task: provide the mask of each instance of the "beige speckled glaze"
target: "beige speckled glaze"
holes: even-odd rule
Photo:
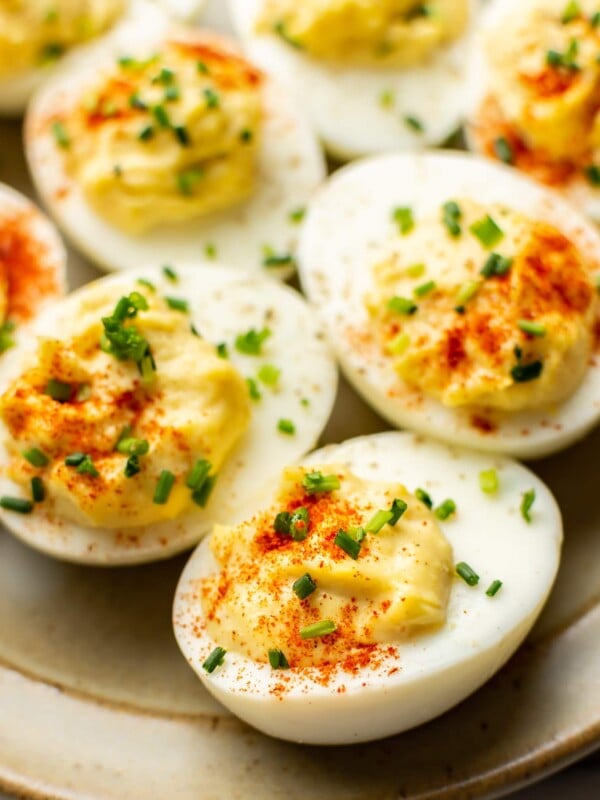
[[[600,744],[600,513],[596,468],[600,439],[599,430],[579,446],[534,466],[556,495],[565,517],[564,561],[551,600],[527,644],[489,684],[445,716],[404,735],[373,744],[341,748],[301,747],[268,739],[233,719],[204,692],[175,645],[170,623],[172,595],[185,558],[139,568],[100,570],[53,562],[0,531],[0,788],[25,798],[56,798],[60,800],[201,800],[266,798],[352,800],[496,797],[573,760]],[[347,387],[342,387],[334,416],[323,441],[337,441],[386,427]],[[31,193],[20,153],[18,126],[0,122],[0,180]],[[95,276],[93,269],[74,256],[70,264],[71,285],[76,286]]]

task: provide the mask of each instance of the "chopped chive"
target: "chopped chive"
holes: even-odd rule
[[[494,597],[499,591],[503,584],[502,580],[494,580],[487,589],[485,593],[488,597]]]
[[[575,0],[569,0],[566,5],[564,9],[562,14],[561,19],[562,24],[567,24],[571,22],[581,15],[581,8],[580,3]]]
[[[442,521],[446,520],[456,512],[456,506],[455,502],[451,499],[447,499],[434,510],[436,517]]]
[[[401,234],[405,235],[412,231],[415,225],[413,215],[412,209],[408,207],[396,207],[392,213],[392,219],[398,226]]]
[[[148,125],[142,128],[138,134],[138,139],[142,141],[148,141],[153,137],[154,133],[154,129],[152,125]]]
[[[47,384],[43,394],[49,395],[54,400],[61,402],[69,401],[73,393],[73,388],[71,384],[55,379],[50,379]]]
[[[217,646],[213,650],[202,664],[202,668],[209,674],[213,673],[217,667],[221,666],[224,662],[225,656],[227,651],[221,647]]]
[[[241,142],[247,144],[253,140],[253,132],[249,129],[244,129],[240,131],[239,137]]]
[[[416,498],[430,509],[432,508],[433,502],[431,496],[424,490],[420,488],[417,488],[414,493]]]
[[[382,91],[379,96],[379,103],[383,108],[387,109],[391,108],[394,104],[395,100],[395,93],[391,90],[387,89]]]
[[[82,474],[90,475],[92,477],[99,477],[99,473],[95,466],[93,462],[92,457],[86,454],[79,464],[78,464],[76,469],[77,473]]]
[[[227,343],[221,342],[216,345],[216,353],[219,358],[225,359],[229,358],[229,353]]]
[[[294,541],[302,541],[307,537],[310,523],[309,511],[305,506],[300,507],[290,514],[288,533]]]
[[[45,497],[45,491],[44,486],[42,480],[39,476],[34,476],[36,477],[31,478],[31,490],[32,496],[34,503],[44,502]]]
[[[300,577],[293,583],[292,588],[293,591],[300,600],[304,600],[314,592],[318,586],[309,573],[306,573]]]
[[[463,283],[458,292],[455,299],[457,306],[464,307],[478,292],[481,286],[481,281],[471,280]]]
[[[78,452],[69,455],[65,457],[64,461],[65,465],[73,467],[77,467],[83,462],[86,457],[85,453]]]
[[[334,544],[341,548],[348,555],[353,559],[357,561],[361,548],[361,543],[352,538],[346,531],[339,529],[334,539]]]
[[[273,31],[278,35],[288,44],[293,47],[297,49],[303,49],[303,44],[298,40],[294,38],[287,32],[284,20],[278,20],[273,26]]]
[[[290,531],[291,521],[291,513],[287,511],[283,511],[277,513],[273,522],[273,528],[275,532],[281,535],[289,535]]]
[[[166,504],[175,481],[175,475],[168,470],[162,470],[157,483],[153,499],[153,503],[162,505]]]
[[[308,398],[304,397],[303,397],[301,398],[300,399],[300,404],[304,407],[309,407],[310,405],[310,401]]]
[[[179,143],[184,147],[190,145],[190,138],[187,129],[183,126],[174,126],[173,131]]]
[[[153,380],[156,369],[156,365],[153,357],[151,353],[146,353],[138,363],[138,368],[144,382],[148,383]]]
[[[179,277],[175,270],[169,265],[164,265],[162,268],[162,273],[169,281],[173,283],[178,283]]]
[[[491,252],[479,273],[486,278],[490,278],[494,276],[501,276],[506,274],[512,265],[513,259],[509,257],[505,257],[495,252]]]
[[[543,361],[537,360],[526,364],[518,364],[511,369],[511,375],[515,383],[525,383],[539,378],[543,370]]]
[[[600,166],[594,164],[589,166],[585,168],[584,172],[587,179],[589,183],[593,186],[600,186]]]
[[[36,448],[31,448],[22,452],[23,457],[32,465],[35,467],[44,467],[49,463],[49,459],[40,449]]]
[[[164,300],[170,309],[186,313],[189,312],[189,302],[184,299],[171,296],[163,296]]]
[[[532,520],[530,512],[536,497],[535,489],[532,489],[522,494],[522,500],[520,508],[521,514],[523,518],[527,523],[531,523]]]
[[[442,221],[450,235],[455,238],[459,237],[462,232],[462,228],[460,221],[462,218],[462,212],[458,204],[454,201],[448,201],[442,205]]]
[[[514,154],[512,146],[508,140],[504,137],[497,137],[494,142],[494,152],[498,159],[507,164],[513,164],[514,160]]]
[[[63,149],[68,149],[70,146],[70,138],[68,133],[66,129],[63,124],[59,121],[55,121],[52,125],[52,133],[54,137],[56,144]]]
[[[284,654],[281,650],[277,649],[268,649],[268,659],[270,664],[273,669],[289,669],[289,664]]]
[[[593,13],[589,20],[591,27],[595,28],[600,26],[600,11],[596,11],[598,12]]]
[[[301,223],[303,221],[306,214],[306,207],[301,207],[291,211],[288,216],[290,222],[297,224]]]
[[[248,377],[246,380],[248,391],[250,398],[254,401],[259,401],[262,397],[260,390],[256,381],[254,378]]]
[[[546,335],[546,328],[543,324],[535,322],[530,320],[520,319],[517,324],[520,330],[530,335],[538,337],[542,337]]]
[[[243,334],[239,334],[235,340],[235,346],[238,351],[247,355],[251,355],[255,356],[261,354],[263,344],[271,335],[270,329],[265,327],[259,331],[253,328]]]
[[[273,387],[277,385],[282,371],[270,364],[264,364],[259,370],[257,374],[258,379],[267,386]]]
[[[408,333],[404,332],[399,334],[393,339],[388,343],[387,347],[390,353],[394,355],[400,355],[404,353],[410,344],[410,337]]]
[[[121,438],[117,443],[116,448],[117,452],[126,455],[138,455],[136,456],[146,455],[149,451],[149,442],[144,439],[139,439],[127,436],[128,437]]]
[[[392,520],[393,516],[393,512],[390,510],[378,510],[365,526],[365,530],[370,533],[376,534],[379,533],[382,528]]]
[[[424,125],[422,121],[416,117],[412,115],[406,115],[402,118],[404,123],[408,128],[417,133],[424,133]]]
[[[198,459],[191,470],[186,479],[186,486],[194,491],[200,489],[204,484],[209,475],[210,471],[212,467],[211,462],[205,459]]]
[[[159,104],[151,107],[151,112],[159,127],[166,129],[171,127],[171,123],[169,115],[167,111],[164,106]]]
[[[127,460],[124,469],[124,475],[128,478],[130,478],[137,474],[141,471],[141,468],[138,455],[132,454]]]
[[[424,263],[417,263],[412,265],[406,269],[406,273],[409,277],[413,278],[417,278],[422,276],[426,272],[426,267]]]
[[[202,179],[204,175],[204,171],[199,167],[192,167],[178,173],[176,177],[176,181],[178,189],[182,195],[188,196],[192,195],[196,186]]]
[[[262,264],[264,267],[271,268],[275,268],[289,265],[293,266],[295,262],[293,256],[289,253],[278,254],[270,252],[263,257]]]
[[[210,88],[206,88],[204,91],[204,95],[206,102],[207,107],[212,109],[214,108],[218,108],[220,104],[220,99],[218,94],[214,90]]]
[[[406,511],[408,507],[407,503],[401,499],[395,498],[392,503],[390,511],[392,515],[391,519],[389,521],[389,526],[395,526],[399,520],[403,515]]]
[[[504,233],[490,215],[486,216],[472,224],[469,228],[470,232],[478,239],[484,248],[491,249],[504,238]]]
[[[206,258],[213,260],[212,259],[216,258],[217,254],[217,246],[213,243],[205,243],[204,251]]]
[[[284,418],[280,418],[278,421],[277,426],[278,431],[287,435],[293,435],[296,433],[296,429],[295,425],[292,420]]]
[[[331,620],[323,620],[307,626],[300,630],[300,635],[302,639],[316,638],[334,633],[337,629],[336,624]]]
[[[340,481],[336,474],[324,475],[319,470],[305,474],[302,480],[302,485],[308,494],[313,494],[329,492],[336,490],[340,488]]]
[[[27,499],[8,496],[2,496],[0,499],[0,507],[17,513],[26,514],[33,512],[34,505],[33,501]]]
[[[155,293],[156,289],[156,288],[154,284],[150,281],[144,278],[137,278],[137,283],[145,287],[149,290]]]
[[[455,569],[457,574],[470,586],[475,586],[479,583],[480,577],[466,562],[461,562],[456,565]]]
[[[481,489],[484,493],[493,494],[497,492],[499,488],[499,478],[496,470],[492,468],[492,469],[483,471],[479,473],[479,484]]]
[[[203,74],[209,74],[210,70],[207,64],[199,60],[196,64],[196,69],[198,73]]]
[[[418,307],[411,299],[398,296],[394,296],[387,302],[387,309],[395,313],[406,315],[413,315],[418,309]]]
[[[208,476],[200,488],[192,492],[192,499],[195,504],[203,508],[206,506],[217,481],[218,476],[216,474]]]
[[[359,544],[363,542],[367,535],[367,531],[362,527],[358,526],[359,527],[349,527],[347,531],[348,535],[353,539]]]
[[[15,328],[15,323],[8,319],[4,324],[0,325],[0,354],[11,348],[16,344],[12,335]]]
[[[418,297],[422,297],[434,290],[435,290],[436,286],[436,281],[431,280],[423,284],[422,284],[414,289],[414,294]]]
[[[137,92],[135,92],[130,95],[129,100],[129,107],[139,110],[147,110],[148,107],[146,103],[142,100]]]

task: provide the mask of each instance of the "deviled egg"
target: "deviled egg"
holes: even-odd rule
[[[472,149],[489,157],[513,165],[537,180],[555,188],[596,221],[600,221],[600,117],[598,113],[598,84],[600,80],[600,64],[597,57],[600,46],[600,7],[595,0],[572,2],[565,0],[492,0],[483,21],[472,65],[474,92],[467,129],[467,140]]]
[[[555,194],[504,167],[465,154],[389,155],[353,164],[336,173],[316,196],[305,221],[299,254],[302,283],[325,324],[344,371],[359,393],[393,424],[466,446],[523,457],[539,457],[565,447],[583,436],[600,420],[600,366],[597,355],[598,277],[600,270],[600,237],[595,228]]]
[[[467,110],[468,52],[478,10],[477,3],[466,0],[437,0],[426,4],[408,0],[309,0],[300,4],[294,0],[228,0],[234,25],[256,63],[285,83],[303,106],[327,149],[338,158],[349,158],[390,149],[417,150],[444,142],[458,129]]]
[[[203,265],[147,270],[105,278],[76,291],[38,318],[32,330],[11,353],[1,377],[0,516],[6,527],[32,546],[59,558],[93,564],[136,563],[164,558],[196,543],[216,521],[245,517],[257,491],[276,477],[283,466],[312,448],[328,418],[335,394],[337,373],[322,334],[309,309],[295,292],[267,279],[250,278],[235,271]]]
[[[22,113],[31,94],[47,77],[64,56],[75,48],[79,48],[108,34],[121,24],[129,25],[131,20],[159,14],[164,18],[168,14],[183,18],[194,16],[204,4],[204,0],[97,0],[5,0],[0,6],[0,112],[11,115]]]
[[[562,536],[561,514],[550,492],[539,479],[518,463],[452,448],[404,433],[384,433],[325,447],[284,472],[281,482],[241,525],[216,526],[191,557],[179,582],[174,605],[174,630],[181,650],[208,690],[232,712],[268,735],[311,744],[348,744],[393,735],[439,715],[474,691],[500,668],[527,635],[548,596],[558,568]]]
[[[316,139],[290,97],[271,80],[239,55],[235,44],[213,32],[167,26],[159,16],[149,16],[124,35],[122,31],[65,63],[33,98],[26,121],[26,153],[39,192],[65,232],[88,257],[106,269],[136,269],[139,265],[172,261],[195,263],[202,256],[250,271],[285,277],[293,270],[298,224],[311,194],[325,175],[324,160]]]

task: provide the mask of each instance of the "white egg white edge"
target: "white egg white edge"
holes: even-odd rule
[[[467,118],[464,129],[465,142],[471,152],[485,156],[477,132],[479,125],[481,104],[487,95],[490,82],[490,70],[485,54],[484,37],[491,31],[497,30],[507,16],[515,13],[522,14],[522,0],[491,0],[483,13],[481,23],[470,52],[470,72],[473,78],[469,85],[470,93]],[[578,174],[562,185],[552,188],[595,222],[600,223],[600,190],[589,183],[584,176]]]
[[[265,733],[280,738],[314,744],[345,744],[381,738],[414,727],[448,710],[478,688],[502,666],[525,638],[546,601],[558,570],[562,538],[560,510],[548,488],[530,471],[511,460],[454,448],[406,433],[387,432],[328,446],[311,454],[303,464],[343,464],[362,479],[403,482],[411,491],[424,487],[438,503],[451,496],[458,505],[456,517],[440,524],[453,549],[454,562],[467,561],[480,576],[479,586],[471,587],[457,577],[453,578],[446,625],[435,632],[421,634],[398,645],[398,656],[383,656],[381,666],[363,668],[353,675],[340,671],[324,686],[318,668],[280,671],[228,650],[223,665],[209,675],[200,665],[218,643],[205,630],[197,583],[218,569],[206,539],[191,556],[180,580],[174,602],[174,631],[182,652],[209,692],[237,716]],[[484,496],[479,487],[478,474],[495,467],[501,484],[497,496]],[[531,489],[536,493],[531,523],[526,523],[519,511],[522,493]],[[504,582],[496,597],[486,597],[485,590],[497,578]]]
[[[281,469],[314,447],[330,415],[337,389],[337,368],[331,356],[323,334],[305,302],[294,290],[265,279],[255,279],[230,269],[216,270],[211,264],[199,263],[194,269],[186,265],[174,265],[181,281],[173,285],[155,268],[103,278],[104,285],[115,287],[115,304],[122,294],[144,289],[135,282],[139,276],[154,282],[159,293],[189,299],[191,321],[208,342],[228,342],[230,359],[245,377],[253,377],[264,362],[282,369],[277,392],[261,385],[262,399],[252,404],[250,425],[219,472],[217,484],[205,509],[196,507],[177,519],[143,527],[112,530],[83,526],[65,520],[49,519],[42,502],[31,514],[23,515],[0,508],[0,519],[11,532],[31,546],[59,559],[94,565],[126,565],[163,559],[195,545],[215,522],[242,519],[253,510],[256,496],[280,474]],[[8,354],[4,369],[0,373],[0,391],[4,391],[14,377],[20,375],[36,349],[37,335],[56,336],[61,324],[90,285],[77,291],[39,318],[31,334]],[[235,335],[268,325],[272,332],[259,358],[238,353],[233,346]],[[9,436],[4,425],[0,423],[0,495],[30,496],[5,475],[9,457],[4,443]],[[296,427],[295,435],[287,435],[276,430],[279,418],[291,419]],[[300,400],[307,397],[309,404],[305,407]]]
[[[233,24],[253,60],[288,86],[305,109],[325,147],[334,157],[345,160],[372,153],[398,149],[415,151],[443,143],[459,129],[466,114],[467,85],[474,78],[467,69],[468,61],[466,54],[470,49],[480,10],[475,0],[471,2],[472,21],[467,32],[454,43],[440,51],[425,65],[405,69],[332,66],[308,57],[272,35],[259,35],[253,30],[264,0],[228,0]],[[424,123],[424,132],[414,131],[405,121],[405,117],[414,117]],[[396,100],[388,108],[381,104],[381,95],[389,91]]]
[[[61,237],[53,224],[34,203],[15,189],[0,182],[0,227],[16,212],[25,212],[29,215],[28,224],[28,232],[31,237],[41,243],[45,249],[45,261],[54,274],[57,292],[47,296],[36,298],[35,314],[39,313],[47,306],[55,301],[66,292],[66,269],[67,255]],[[30,321],[24,322],[16,319],[17,325],[13,336],[17,341],[30,324]],[[9,289],[10,292],[10,263],[8,267]],[[2,368],[0,358],[0,372]]]
[[[72,47],[66,55],[53,64],[34,68],[12,75],[0,79],[0,116],[17,117],[22,115],[31,96],[66,59],[90,46],[94,47],[106,37],[114,35],[115,31],[123,25],[129,26],[133,19],[139,19],[147,15],[153,16],[160,13],[164,20],[167,14],[174,19],[184,20],[195,19],[204,8],[207,0],[131,0],[121,19],[116,22],[114,26],[105,33],[86,43]]]
[[[300,228],[290,217],[291,212],[305,207],[327,173],[321,146],[298,108],[274,80],[265,77],[262,89],[264,111],[262,137],[258,159],[255,191],[249,200],[232,208],[183,223],[161,226],[139,235],[130,235],[103,219],[88,202],[76,181],[67,174],[61,149],[57,146],[48,120],[97,80],[98,72],[112,64],[119,55],[145,55],[157,48],[169,33],[164,14],[153,8],[152,13],[123,25],[100,43],[71,55],[33,97],[27,113],[24,132],[26,155],[36,187],[57,222],[77,248],[101,268],[108,271],[134,269],[140,264],[159,264],[175,260],[179,263],[195,263],[209,245],[216,249],[216,260],[248,272],[286,279],[294,270],[288,266],[273,269],[263,266],[266,245],[278,255],[294,253]],[[170,32],[192,39],[209,33],[198,29],[174,27]]]
[[[595,351],[582,382],[573,395],[556,408],[492,416],[497,423],[496,431],[484,432],[471,425],[472,409],[451,409],[405,384],[394,371],[391,359],[374,343],[365,354],[353,346],[347,335],[348,325],[358,332],[372,330],[363,298],[372,286],[371,269],[398,241],[397,226],[392,222],[391,209],[400,206],[411,206],[417,226],[423,216],[437,216],[443,203],[449,200],[471,199],[484,205],[498,203],[553,225],[574,242],[597,270],[600,265],[600,236],[596,228],[560,197],[507,167],[467,154],[441,151],[427,154],[395,154],[363,159],[335,173],[316,195],[304,222],[298,261],[302,285],[326,327],[342,369],[357,391],[390,423],[468,447],[523,458],[544,457],[583,438],[600,420],[600,356]]]

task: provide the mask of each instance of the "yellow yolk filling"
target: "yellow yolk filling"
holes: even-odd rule
[[[451,548],[431,511],[399,484],[371,482],[358,478],[343,468],[329,466],[316,468],[322,473],[338,476],[339,490],[310,494],[302,485],[308,470],[300,467],[285,470],[274,506],[236,527],[215,526],[210,543],[220,571],[203,581],[201,596],[209,633],[222,647],[243,653],[259,662],[266,662],[268,649],[281,649],[292,668],[337,662],[362,652],[366,657],[377,645],[397,643],[416,633],[444,624],[453,568]],[[275,531],[274,519],[281,512],[293,514],[300,508],[307,509],[306,521],[299,524],[303,539]],[[396,499],[407,508],[393,524],[384,523],[376,533],[367,529],[377,512],[389,510]],[[335,542],[340,529],[355,539],[361,539],[360,528],[365,532],[354,558]],[[306,639],[300,634],[306,627],[326,620],[337,628],[329,635]],[[314,591],[302,599],[293,589],[295,582],[307,574],[316,585]]]

